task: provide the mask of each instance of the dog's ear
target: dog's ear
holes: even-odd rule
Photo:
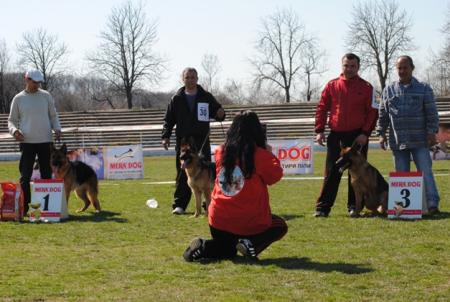
[[[65,154],[67,154],[67,148],[66,143],[63,143],[63,144],[60,149],[62,153],[63,152]]]
[[[195,152],[193,153],[197,152],[196,144],[194,138],[194,136],[193,138],[192,136],[188,138],[188,141],[191,151]]]
[[[351,147],[351,151],[359,151],[361,147],[356,141],[354,141]]]

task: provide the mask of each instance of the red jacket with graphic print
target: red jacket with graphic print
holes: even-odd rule
[[[269,202],[268,185],[272,185],[281,179],[283,175],[283,170],[278,159],[269,151],[265,149],[257,147],[255,153],[255,171],[249,179],[244,179],[242,188],[233,191],[232,194],[223,192],[223,188],[220,182],[220,177],[222,166],[221,160],[224,147],[220,146],[215,152],[216,168],[217,174],[209,208],[208,222],[213,227],[217,229],[239,235],[252,235],[260,233],[266,230],[270,227],[272,219]]]
[[[341,132],[349,131],[361,129],[365,135],[369,136],[374,128],[378,117],[378,110],[372,107],[372,102],[373,88],[371,84],[357,76],[351,79],[346,79],[341,73],[341,76],[328,82],[322,93],[321,98],[317,106],[315,118],[315,132],[318,133],[324,132],[327,119],[328,111],[330,114],[328,122],[329,127],[332,131]]]

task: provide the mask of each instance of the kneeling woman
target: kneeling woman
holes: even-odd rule
[[[268,186],[277,182],[283,177],[283,170],[278,159],[271,152],[271,148],[267,145],[264,130],[255,112],[246,111],[236,115],[227,133],[226,143],[216,150],[215,155],[217,176],[208,213],[208,219],[212,239],[207,240],[200,238],[194,239],[183,254],[185,261],[194,261],[202,258],[219,259],[227,259],[235,257],[238,251],[248,259],[257,259],[257,255],[265,249],[272,243],[282,238],[287,233],[287,225],[282,218],[271,214],[269,202]]]

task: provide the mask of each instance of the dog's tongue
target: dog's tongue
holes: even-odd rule
[[[181,168],[184,169],[185,169],[186,165],[186,163],[184,160],[181,164]]]

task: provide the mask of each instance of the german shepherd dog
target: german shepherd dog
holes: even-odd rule
[[[201,197],[204,196],[206,204],[205,212],[207,212],[211,198],[211,192],[214,186],[215,174],[215,164],[208,161],[202,156],[198,154],[191,139],[183,138],[180,144],[180,156],[181,168],[185,170],[187,177],[187,182],[191,190],[195,197],[195,217],[199,217],[201,213],[202,203]]]
[[[67,156],[67,148],[66,144],[63,144],[60,149],[53,148],[51,155],[51,165],[57,179],[64,179],[64,185],[66,197],[66,201],[68,202],[71,191],[75,190],[76,196],[84,201],[84,206],[76,212],[83,212],[88,208],[91,203],[94,207],[97,214],[101,211],[100,204],[98,198],[98,180],[95,172],[91,167],[80,161],[70,162]]]
[[[364,205],[371,213],[367,213],[370,215],[375,215],[377,214],[386,215],[388,192],[388,184],[378,170],[370,164],[358,149],[359,145],[355,143],[350,147],[341,147],[341,158],[337,161],[340,161],[340,172],[342,172],[348,168],[351,179],[351,184],[355,193],[356,208],[353,217],[358,217]]]

